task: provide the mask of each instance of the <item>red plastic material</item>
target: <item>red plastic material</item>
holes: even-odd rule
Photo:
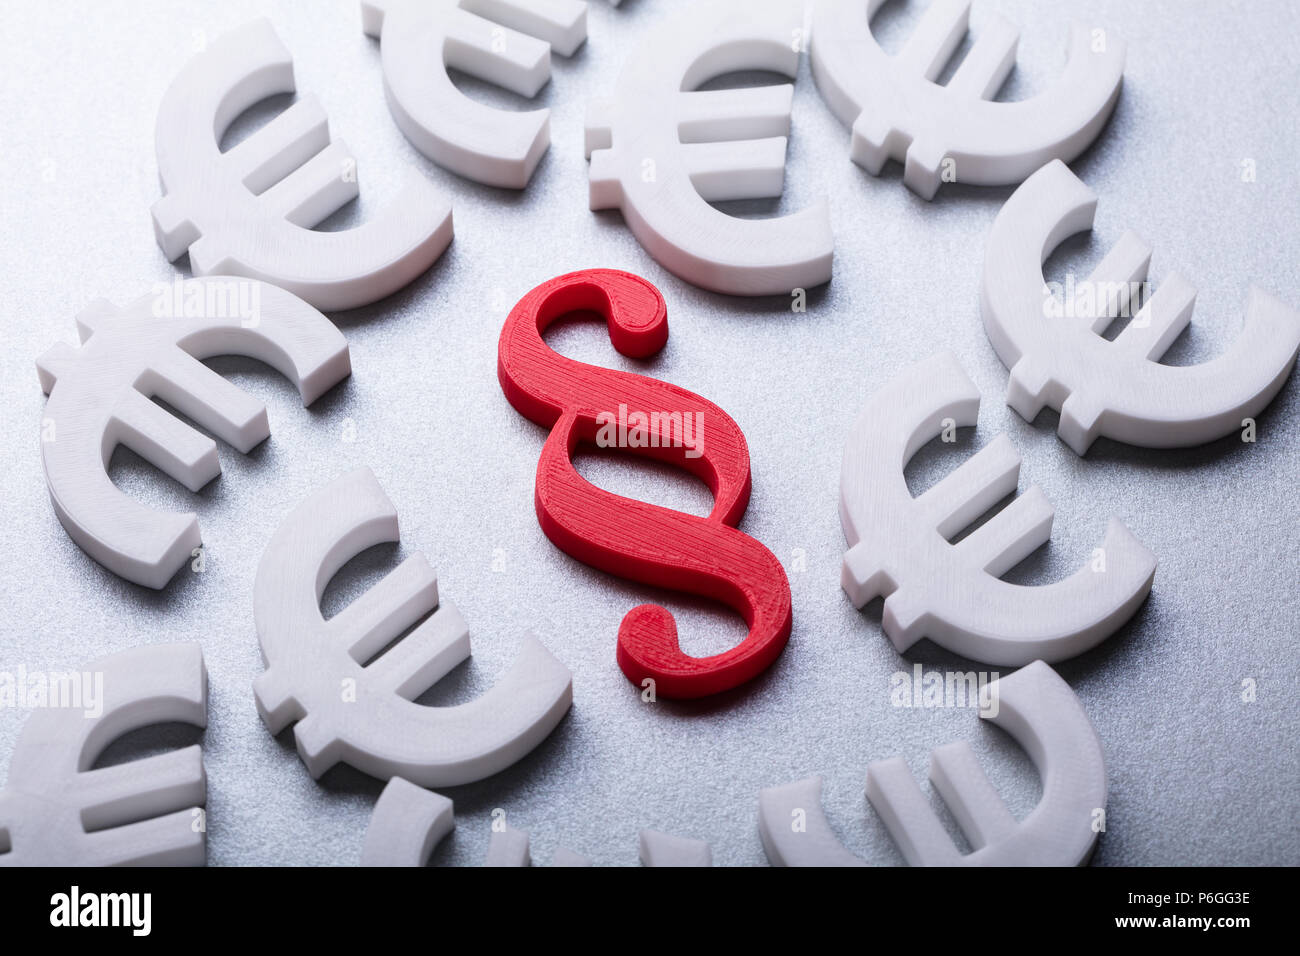
[[[559,355],[542,341],[545,330],[557,319],[575,311],[593,311],[606,317],[611,342],[620,353],[638,359],[656,354],[668,340],[665,300],[651,283],[627,272],[599,269],[568,274],[539,285],[518,302],[507,319],[499,341],[498,377],[508,400],[522,415],[551,430],[539,460],[534,501],[541,526],[552,542],[578,560],[618,576],[723,602],[741,614],[750,629],[744,641],[724,653],[699,659],[682,653],[673,616],[659,605],[643,604],[625,614],[618,633],[618,663],[627,677],[640,687],[651,677],[656,695],[672,698],[697,698],[734,688],[761,673],[780,655],[791,633],[791,594],[784,568],[766,546],[733,527],[744,514],[751,488],[748,448],[739,426],[716,405],[678,386],[635,374],[588,365]],[[709,517],[699,517],[613,494],[590,483],[575,470],[571,457],[580,442],[595,446],[602,428],[618,415],[623,405],[629,425],[617,443],[627,451],[686,469],[708,483],[716,501]],[[661,431],[631,423],[638,412],[663,424],[675,414],[698,423],[694,445],[657,441]]]

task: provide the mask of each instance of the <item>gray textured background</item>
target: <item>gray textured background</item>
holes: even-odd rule
[[[954,350],[986,396],[980,423],[954,446],[927,446],[907,472],[915,493],[1003,430],[1024,454],[1022,484],[1038,481],[1058,508],[1055,538],[1011,576],[1045,583],[1081,564],[1115,512],[1159,555],[1153,595],[1132,622],[1098,649],[1060,667],[1098,728],[1109,764],[1109,826],[1094,861],[1106,864],[1300,863],[1300,681],[1296,661],[1300,388],[1292,381],[1260,419],[1257,445],[1231,438],[1191,451],[1145,452],[1101,440],[1083,461],[1055,438],[1053,412],[1028,425],[1002,404],[1006,374],[982,332],[977,295],[985,234],[1009,190],[945,187],[931,205],[903,188],[896,165],[874,180],[848,161],[848,133],[820,102],[805,61],[797,79],[786,196],[733,210],[762,216],[832,197],[836,276],[795,316],[785,298],[734,300],[689,287],[650,261],[615,213],[589,213],[581,142],[584,103],[607,88],[645,28],[689,0],[629,0],[619,11],[593,0],[588,43],[571,62],[555,57],[553,80],[538,99],[553,109],[552,147],[527,191],[516,195],[463,181],[420,158],[397,131],[384,101],[377,43],[361,35],[357,2],[83,2],[63,4],[3,3],[5,80],[0,86],[0,306],[8,452],[0,460],[1,670],[69,668],[129,644],[200,640],[210,672],[211,707],[203,743],[209,776],[209,861],[220,864],[354,864],[379,783],[343,767],[313,783],[295,755],[290,732],[272,740],[257,717],[249,684],[261,668],[249,601],[257,561],[274,526],[312,488],[362,462],[374,468],[401,514],[403,544],[363,555],[328,590],[326,610],[337,610],[408,552],[425,551],[474,630],[475,656],[425,699],[444,703],[474,696],[509,665],[520,630],[531,625],[574,673],[574,707],[553,736],[510,771],[453,791],[459,825],[434,862],[475,864],[485,852],[493,808],[530,832],[540,864],[561,844],[606,864],[634,864],[641,825],[709,839],[718,864],[762,863],[755,804],[759,788],[816,772],[825,775],[827,814],[847,846],[880,864],[901,861],[862,793],[867,762],[901,753],[923,779],[931,746],[969,738],[1017,816],[1035,803],[1039,786],[1025,755],[967,710],[902,710],[889,705],[889,675],[917,660],[938,668],[971,666],[926,642],[903,661],[879,631],[879,601],[859,615],[837,586],[842,540],[836,509],[841,442],[865,396],[900,369],[942,347]],[[159,193],[153,151],[154,111],[170,79],[202,43],[256,15],[269,15],[295,57],[300,90],[315,92],[360,160],[362,198],[331,225],[359,222],[395,195],[404,166],[413,164],[453,198],[457,239],[429,274],[379,305],[335,317],[351,342],[354,377],[306,412],[276,373],[243,360],[212,363],[268,402],[274,436],[246,458],[222,446],[223,476],[196,497],[120,449],[111,474],[130,493],[160,506],[198,510],[209,555],[205,574],[184,573],[160,594],[124,582],[85,557],[56,522],[44,488],[37,438],[44,404],[32,362],[55,339],[75,340],[74,314],[97,295],[125,303],[174,275],[153,241],[148,209]],[[671,339],[660,357],[638,365],[619,358],[596,323],[576,323],[551,338],[569,356],[669,379],[718,403],[740,423],[750,442],[755,493],[742,526],[787,563],[803,548],[807,570],[791,570],[795,628],[785,656],[753,685],[702,703],[645,705],[614,663],[617,622],[633,604],[660,598],[677,614],[687,651],[704,654],[730,647],[744,634],[738,617],[618,580],[572,561],[545,540],[532,509],[533,472],[544,434],[506,404],[495,379],[496,340],[507,307],[539,281],[592,265],[632,269],[658,284],[670,305]],[[1300,305],[1297,169],[1300,9],[1290,3],[980,1],[971,16],[976,33],[995,9],[1022,26],[1021,60],[1002,98],[1030,96],[1059,71],[1068,17],[1083,9],[1129,42],[1124,89],[1112,123],[1074,168],[1102,196],[1096,233],[1067,243],[1048,271],[1085,273],[1127,226],[1154,244],[1154,281],[1177,267],[1201,290],[1192,328],[1168,356],[1176,364],[1208,359],[1235,335],[1251,280]],[[591,455],[580,468],[601,486],[703,515],[708,490],[678,473]],[[896,48],[924,3],[892,2],[880,22],[886,46]],[[113,760],[200,735],[169,729],[115,745]],[[24,712],[0,709],[0,768],[6,767]],[[286,105],[278,101],[240,121],[228,144]],[[517,109],[518,98],[466,81],[472,95]],[[1240,700],[1243,678],[1259,682],[1255,703]],[[1258,181],[1242,183],[1242,159],[1255,160]]]

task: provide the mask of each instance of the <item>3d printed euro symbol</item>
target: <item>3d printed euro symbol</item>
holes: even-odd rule
[[[455,826],[453,801],[445,796],[417,786],[400,777],[393,777],[385,787],[376,804],[366,831],[361,860],[361,866],[398,867],[421,867],[426,865],[433,851]],[[645,866],[711,866],[711,850],[706,842],[643,829],[640,833],[640,856]],[[492,831],[488,852],[483,865],[487,867],[525,867],[531,865],[530,840],[528,832],[508,827]],[[589,867],[593,861],[565,848],[558,848],[552,860],[553,867]]]
[[[900,652],[924,637],[974,660],[1013,667],[1039,658],[1054,662],[1082,653],[1104,640],[1132,616],[1151,590],[1156,560],[1119,520],[1111,517],[1103,543],[1086,565],[1066,579],[1042,586],[1021,586],[998,579],[1050,538],[1054,510],[1036,484],[956,545],[948,540],[1018,488],[1020,457],[1003,434],[914,500],[904,478],[904,467],[919,448],[947,428],[976,425],[981,396],[951,353],[941,353],[901,373],[873,396],[853,426],[844,454],[841,477],[841,523],[849,547],[842,566],[842,585],[856,608],[884,594],[883,628]]]
[[[1070,161],[1083,152],[1101,131],[1118,98],[1125,59],[1125,43],[1107,32],[1078,22],[1072,23],[1065,72],[1049,90],[1022,102],[991,102],[1014,66],[1018,31],[1000,16],[989,23],[945,86],[935,82],[967,33],[970,0],[932,0],[911,37],[896,56],[886,55],[872,35],[868,21],[885,0],[816,0],[811,45],[813,71],[819,90],[834,113],[853,128],[851,159],[875,176],[887,160],[905,161],[904,183],[920,196],[931,200],[943,180],[989,186],[1018,183],[1051,159]]]
[[[765,70],[795,77],[799,60],[797,41],[802,29],[801,5],[769,0],[732,0],[722,3],[696,3],[639,45],[620,77],[611,100],[591,104],[586,122],[586,152],[590,159],[590,208],[619,208],[638,241],[661,265],[685,280],[712,291],[740,295],[788,294],[794,289],[818,286],[831,278],[833,242],[825,200],[791,215],[767,219],[740,219],[709,206],[714,201],[778,197],[782,191],[792,103],[792,85],[701,92],[697,88],[714,77],[740,70]]]
[[[200,647],[196,642],[135,647],[88,663],[79,677],[100,683],[95,715],[77,706],[49,706],[31,711],[13,750],[5,789],[0,792],[0,851],[0,866],[153,866],[204,865],[206,828],[201,807],[206,801],[206,778],[199,744],[98,769],[93,765],[108,746],[124,734],[155,724],[179,722],[206,727],[207,677]]]
[[[1014,820],[966,743],[956,742],[932,750],[930,778],[974,851],[961,855],[901,756],[869,765],[866,794],[909,864],[922,866],[1077,866],[1088,861],[1097,840],[1099,812],[1103,814],[1108,790],[1100,738],[1072,690],[1046,663],[1035,662],[989,685],[998,703],[996,715],[980,714],[1010,734],[1026,750],[1040,774],[1042,795],[1037,807],[1021,821]],[[770,863],[780,866],[858,866],[867,865],[844,847],[831,830],[821,807],[821,777],[814,777],[761,791],[758,829]]]
[[[1195,287],[1178,273],[1171,273],[1112,341],[1101,334],[1134,300],[1132,290],[1146,279],[1151,251],[1135,233],[1126,232],[1085,282],[1090,304],[1077,311],[1063,303],[1053,316],[1051,290],[1044,282],[1042,263],[1062,240],[1092,227],[1098,197],[1063,164],[1055,161],[1034,174],[1007,201],[995,220],[988,242],[982,288],[982,311],[987,335],[1010,374],[1006,403],[1031,422],[1046,404],[1060,412],[1058,435],[1082,456],[1099,435],[1144,447],[1183,447],[1209,442],[1233,432],[1270,403],[1287,381],[1300,350],[1300,312],[1252,285],[1242,331],[1226,352],[1208,363],[1168,367],[1157,362],[1189,323],[1195,300]]]
[[[642,829],[639,834],[639,855],[644,866],[651,867],[712,867],[712,855],[711,846],[705,841],[649,829]]]
[[[404,134],[422,154],[445,168],[483,184],[519,189],[525,188],[550,141],[548,109],[513,112],[491,108],[464,95],[447,75],[447,67],[453,67],[531,99],[551,78],[550,50],[570,57],[586,38],[587,4],[578,0],[362,0],[363,30],[380,40],[386,94],[393,117]]]
[[[365,836],[361,860],[361,866],[400,867],[421,867],[426,865],[433,851],[455,826],[453,801],[442,795],[417,786],[400,777],[394,777],[388,782],[374,808]],[[492,832],[488,852],[483,865],[487,867],[523,867],[531,865],[528,832],[506,827]],[[552,866],[583,867],[592,865],[590,860],[564,848],[559,848],[553,857]]]
[[[530,291],[511,311],[500,336],[498,374],[506,398],[522,415],[551,430],[538,462],[534,502],[541,527],[554,544],[578,560],[624,578],[722,601],[742,615],[750,627],[746,638],[731,650],[706,658],[691,657],[681,651],[672,614],[658,605],[645,604],[628,611],[619,628],[618,663],[627,677],[639,686],[651,678],[657,695],[681,698],[705,696],[735,687],[763,672],[781,654],[791,632],[791,595],[784,568],[764,545],[735,528],[748,505],[751,481],[747,443],[737,424],[718,406],[680,387],[635,374],[591,366],[561,356],[544,344],[543,333],[557,318],[582,309],[597,312],[607,320],[611,342],[620,353],[641,359],[656,354],[668,340],[666,303],[652,284],[637,276],[613,270],[589,270],[555,278]],[[579,443],[597,444],[602,428],[611,432],[619,408],[627,410],[626,439],[613,442],[636,454],[682,467],[710,485],[715,503],[707,519],[612,494],[591,484],[576,471],[571,458]]]
[[[255,133],[223,154],[219,149],[219,137],[244,110],[267,97],[295,91],[293,61],[268,21],[255,20],[221,37],[187,63],[164,96],[156,122],[157,158],[165,194],[151,209],[158,243],[170,261],[187,252],[194,275],[235,274],[271,281],[322,309],[343,310],[371,303],[401,288],[425,271],[443,252],[452,239],[451,207],[413,170],[405,189],[378,217],[354,229],[314,232],[313,228],[359,194],[355,161],[343,141],[331,141],[326,115],[316,98],[305,95]]]
[[[266,407],[201,363],[219,355],[242,355],[264,361],[292,380],[307,406],[351,372],[347,341],[327,318],[296,297],[274,286],[243,278],[209,277],[174,284],[119,310],[104,299],[93,303],[77,317],[82,347],[56,344],[37,361],[42,388],[48,394],[41,445],[46,479],[55,511],[67,532],[86,553],[118,575],[148,587],[163,588],[202,542],[196,515],[155,511],[133,500],[113,485],[105,469],[116,445],[125,445],[195,493],[222,472],[214,442],[149,400],[160,398],[245,454],[270,435]]]
[[[423,786],[451,786],[479,780],[512,765],[539,744],[566,714],[572,700],[571,673],[532,634],[525,634],[515,665],[490,691],[467,703],[446,707],[421,706],[413,701],[471,654],[467,625],[452,603],[439,600],[436,574],[422,555],[412,555],[367,593],[327,621],[318,603],[327,584],[346,562],[366,548],[400,540],[396,512],[371,471],[361,467],[308,496],[280,525],[263,554],[254,583],[254,618],[267,670],[253,682],[258,711],[274,735],[293,722],[298,752],[314,778],[341,761],[378,778],[400,776]]]

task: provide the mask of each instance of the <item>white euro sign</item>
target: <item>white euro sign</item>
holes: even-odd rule
[[[82,344],[78,349],[60,342],[37,360],[41,386],[49,396],[44,419],[53,424],[53,438],[41,443],[46,480],[55,511],[67,532],[85,552],[119,576],[149,587],[162,589],[202,542],[196,515],[156,511],[129,498],[113,484],[105,470],[115,446],[125,445],[195,493],[222,472],[214,442],[150,400],[160,398],[245,454],[270,435],[265,406],[201,363],[219,355],[242,355],[264,361],[292,380],[307,406],[351,372],[347,341],[325,316],[286,291],[251,279],[210,277],[167,285],[119,310],[104,299],[91,304],[76,318]]]
[[[989,22],[946,85],[935,82],[967,33],[970,0],[933,0],[899,54],[886,55],[872,35],[869,22],[884,0],[816,0],[811,41],[812,68],[819,89],[832,111],[853,130],[851,158],[872,175],[878,175],[887,159],[905,162],[904,183],[920,196],[931,200],[944,179],[978,185],[1017,184],[1050,159],[1071,160],[1083,152],[1102,130],[1119,96],[1126,45],[1118,38],[1078,21],[1071,25],[1066,69],[1050,89],[1032,98],[1015,102],[992,102],[1015,63],[1018,30],[1000,16]]]
[[[268,21],[259,18],[223,36],[189,61],[165,93],[156,122],[157,160],[165,194],[151,208],[156,238],[169,261],[188,252],[194,275],[236,274],[273,282],[321,309],[342,310],[369,304],[401,288],[423,273],[443,252],[452,239],[451,206],[412,170],[404,190],[381,214],[355,229],[315,232],[313,228],[359,194],[355,160],[344,142],[331,139],[326,115],[316,98],[305,95],[251,136],[222,154],[219,137],[244,110],[267,97],[295,91],[293,60]]]
[[[1151,590],[1156,558],[1117,518],[1110,519],[1102,546],[1103,561],[1092,561],[1064,580],[1041,586],[1015,585],[999,579],[1050,538],[1054,510],[1036,484],[955,545],[948,540],[1018,488],[1020,458],[1008,438],[1001,435],[920,496],[912,498],[902,472],[915,451],[940,432],[946,419],[960,426],[975,426],[981,395],[952,354],[945,351],[906,370],[873,395],[852,428],[842,462],[840,514],[849,549],[843,559],[842,585],[856,608],[884,594],[883,629],[900,652],[924,637],[976,661],[1016,667],[1036,659],[1058,661],[1084,652],[1108,637],[1133,615]]]
[[[956,742],[932,750],[930,779],[952,813],[973,851],[961,854],[900,756],[870,764],[867,775],[866,795],[910,865],[931,866],[1075,866],[1088,862],[1095,845],[1094,814],[1106,804],[1107,786],[1101,740],[1073,691],[1046,663],[1035,662],[988,685],[998,701],[997,715],[980,714],[1010,734],[1030,755],[1041,778],[1042,799],[1020,822],[1011,815],[966,742]],[[835,837],[821,807],[821,777],[813,777],[760,792],[759,831],[770,863],[780,866],[866,866]],[[795,829],[790,825],[793,812],[803,811],[806,827]]]
[[[587,4],[578,0],[362,0],[363,29],[369,36],[380,38],[385,90],[391,112],[401,131],[420,152],[434,162],[472,180],[494,186],[523,189],[550,143],[549,109],[512,113],[483,105],[462,93],[446,73],[452,67],[528,98],[535,97],[551,76],[550,50],[571,57],[586,38]]]
[[[135,647],[87,663],[84,672],[102,679],[102,709],[96,717],[72,707],[58,706],[34,710],[22,728],[12,755],[5,789],[0,792],[0,840],[9,850],[0,854],[0,866],[203,866],[205,859],[206,826],[198,825],[206,798],[206,778],[199,744],[106,767],[93,767],[108,745],[129,732],[156,724],[179,722],[206,727],[207,676],[199,643],[179,643]]]
[[[365,836],[361,860],[361,866],[420,867],[425,865],[437,845],[455,826],[453,802],[449,798],[417,786],[400,777],[393,777],[384,788],[374,808]],[[484,867],[522,867],[531,865],[529,833],[509,827],[492,832]],[[561,847],[553,856],[553,865],[569,867],[591,866],[592,861]]]
[[[592,210],[619,208],[639,243],[665,268],[687,281],[713,291],[738,295],[790,294],[792,289],[818,286],[831,278],[833,242],[825,200],[791,215],[766,219],[740,219],[708,205],[716,201],[776,197],[781,195],[792,104],[792,85],[701,92],[697,88],[716,76],[740,70],[764,70],[795,77],[800,56],[791,40],[803,26],[799,5],[770,0],[731,0],[695,4],[640,43],[624,68],[611,99],[592,103],[585,124]]]
[[[1178,273],[1171,273],[1112,341],[1102,335],[1116,317],[1137,302],[1134,293],[1146,280],[1151,250],[1135,233],[1126,232],[1080,287],[1089,293],[1077,310],[1067,301],[1052,309],[1052,289],[1044,281],[1041,264],[1064,238],[1092,228],[1098,197],[1061,162],[1051,163],[1033,175],[1009,198],[997,216],[988,241],[982,287],[982,310],[986,333],[1010,374],[1006,403],[1031,422],[1046,404],[1060,412],[1058,434],[1080,456],[1101,436],[1144,447],[1185,447],[1209,442],[1229,434],[1265,408],[1283,387],[1300,353],[1300,313],[1258,287],[1251,286],[1243,328],[1227,351],[1207,363],[1184,366],[1164,366],[1158,361],[1189,324],[1195,300],[1195,287]]]
[[[649,829],[642,829],[639,834],[639,854],[643,865],[649,867],[707,867],[712,865],[712,854],[710,845],[705,841],[675,835]]]
[[[371,867],[421,867],[425,865],[436,846],[455,826],[453,803],[451,799],[418,786],[399,777],[393,777],[385,786],[373,810],[365,835],[360,865]]]
[[[468,627],[454,606],[439,599],[436,574],[422,555],[413,555],[339,614],[325,621],[318,603],[326,585],[346,562],[368,547],[399,540],[397,514],[370,469],[361,467],[308,496],[277,529],[261,558],[254,585],[254,620],[267,670],[253,682],[258,710],[273,735],[293,723],[298,752],[314,778],[341,761],[383,780],[397,775],[422,786],[452,786],[482,779],[515,763],[539,744],[567,713],[572,697],[571,673],[532,634],[526,634],[513,667],[490,691],[467,703],[446,707],[420,706],[414,700],[470,655]]]

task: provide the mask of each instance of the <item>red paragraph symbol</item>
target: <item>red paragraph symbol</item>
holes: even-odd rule
[[[592,311],[605,316],[612,345],[625,356],[642,359],[660,352],[668,338],[667,308],[658,290],[643,278],[615,270],[588,270],[558,277],[533,289],[512,309],[500,336],[498,374],[507,399],[522,415],[551,430],[538,463],[534,501],[541,527],[553,543],[578,560],[626,579],[721,601],[741,615],[749,627],[745,640],[726,652],[703,658],[688,656],[679,647],[675,620],[665,608],[648,603],[629,610],[619,626],[617,659],[625,675],[639,687],[652,678],[656,694],[674,698],[701,697],[734,688],[761,673],[779,656],[791,632],[791,594],[784,568],[766,547],[734,527],[745,512],[751,489],[748,448],[739,426],[721,408],[683,388],[643,376],[589,365],[563,357],[546,345],[542,335],[555,320],[575,311]],[[687,470],[709,484],[715,505],[708,517],[700,517],[616,495],[592,485],[577,472],[571,458],[579,443],[602,447],[613,446]]]

